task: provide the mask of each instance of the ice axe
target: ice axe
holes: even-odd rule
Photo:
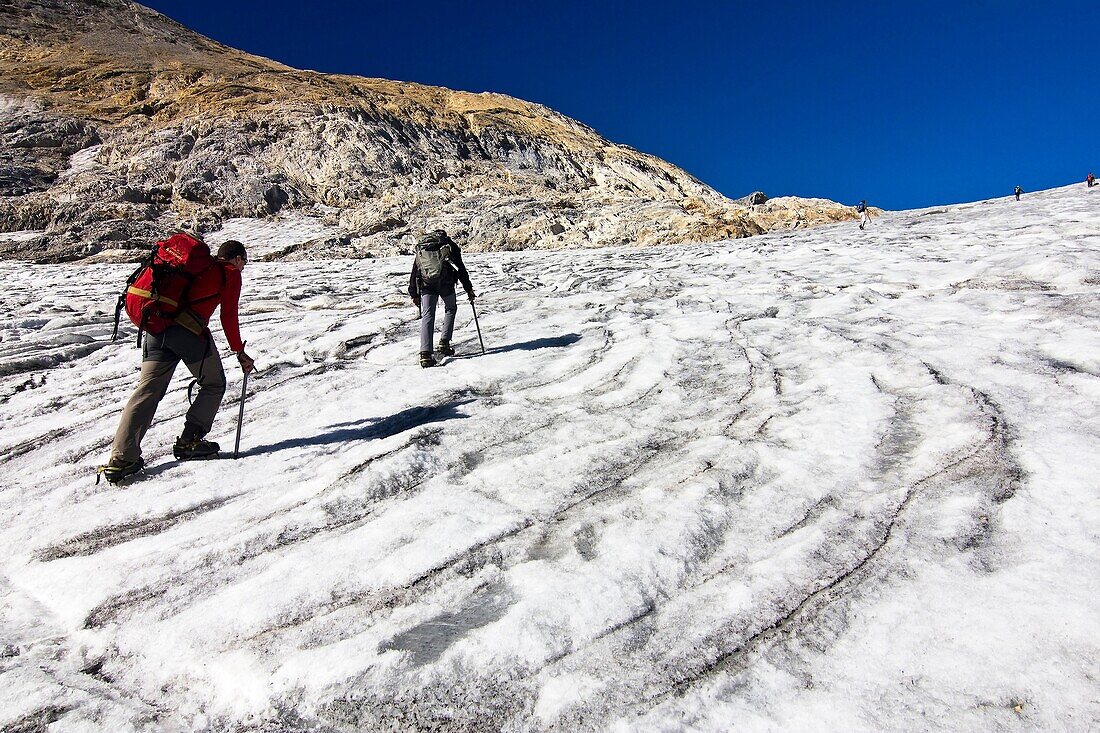
[[[241,396],[240,400],[234,451],[233,456],[234,460],[238,458],[239,448],[243,419],[245,400],[248,378],[248,372],[246,371],[243,376]]]
[[[475,304],[474,299],[471,295],[469,299],[471,306],[478,335],[482,354],[484,355],[486,351],[482,337]]]

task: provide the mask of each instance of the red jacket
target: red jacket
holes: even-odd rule
[[[240,334],[238,316],[239,300],[242,284],[241,272],[228,261],[216,260],[215,265],[202,272],[192,284],[188,296],[189,309],[204,325],[208,322],[217,306],[221,306],[221,323],[227,340],[232,351],[239,352],[245,347]]]

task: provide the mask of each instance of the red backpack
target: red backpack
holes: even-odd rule
[[[142,332],[160,334],[182,316],[189,315],[188,308],[194,301],[190,296],[192,284],[205,272],[216,264],[206,243],[180,231],[157,243],[148,259],[128,277],[126,289],[119,297],[116,309],[113,341],[117,336],[120,313],[124,307],[131,321],[138,327],[137,342],[140,346]],[[217,297],[218,293],[203,294],[203,298]],[[189,329],[192,321],[199,323],[193,316],[187,319]]]

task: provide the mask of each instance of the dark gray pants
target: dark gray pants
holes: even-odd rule
[[[160,335],[146,334],[143,346],[143,358],[138,385],[123,411],[112,448],[112,458],[133,461],[141,458],[140,443],[152,423],[160,400],[164,397],[178,362],[183,361],[198,383],[199,390],[186,414],[184,432],[187,437],[204,437],[210,430],[226,388],[226,380],[220,357],[209,333],[198,336],[179,326],[172,326]]]
[[[444,317],[441,341],[449,342],[452,336],[457,309],[457,300],[456,295],[453,291],[448,294],[439,294],[428,292],[423,293],[421,297],[421,313],[420,344],[421,352],[433,352],[433,345],[434,327],[437,303],[440,298],[444,301]]]

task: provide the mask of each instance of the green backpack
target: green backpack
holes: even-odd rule
[[[455,281],[455,269],[451,261],[453,243],[444,231],[437,230],[423,236],[417,243],[415,250],[415,261],[423,283],[430,288],[453,286]]]

